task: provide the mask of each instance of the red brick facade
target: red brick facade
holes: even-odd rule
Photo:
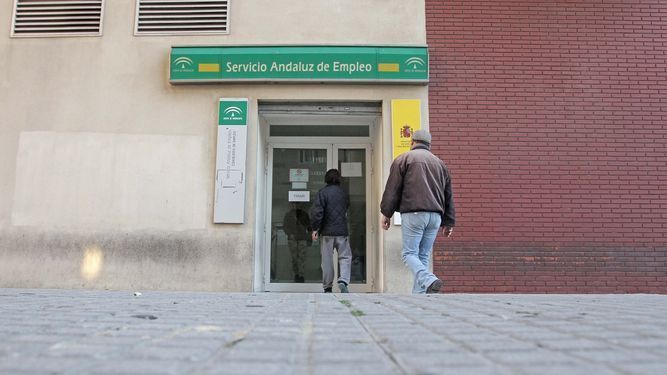
[[[667,293],[667,40],[667,2],[659,0],[484,1],[469,0],[445,1],[426,0],[426,24],[431,69],[429,121],[434,138],[434,152],[445,160],[452,170],[457,208],[457,226],[453,239],[439,238],[434,252],[435,272],[445,280],[447,292],[528,292],[613,293],[634,292]]]

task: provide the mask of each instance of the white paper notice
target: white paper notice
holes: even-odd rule
[[[351,162],[349,163],[341,163],[341,175],[344,177],[362,177],[362,163],[358,162]]]
[[[292,189],[295,190],[306,190],[307,188],[307,183],[305,182],[292,182]]]
[[[304,190],[306,191],[289,191],[288,201],[291,202],[309,202],[310,200],[310,191]]]

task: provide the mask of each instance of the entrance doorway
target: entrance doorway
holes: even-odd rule
[[[351,292],[368,292],[373,291],[376,274],[377,253],[372,234],[376,229],[376,215],[372,215],[377,198],[372,191],[373,180],[372,145],[370,134],[379,117],[375,110],[371,116],[333,114],[330,108],[325,114],[296,113],[293,109],[283,116],[273,116],[267,111],[262,112],[260,106],[260,113],[267,122],[268,132],[266,153],[266,206],[263,279],[265,291],[306,292],[322,292],[322,279],[320,241],[311,241],[309,232],[310,212],[317,192],[326,185],[324,179],[326,171],[335,167],[341,172],[343,179],[341,186],[348,193],[350,204],[347,213],[350,243],[353,255],[349,288]],[[337,278],[339,265],[334,261]]]

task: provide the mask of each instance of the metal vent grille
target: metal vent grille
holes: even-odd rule
[[[16,0],[14,10],[11,35],[16,37],[23,36],[100,36],[102,30],[103,8],[104,0],[82,0],[78,1],[64,0]]]
[[[223,34],[228,33],[229,7],[229,0],[137,0],[137,16],[135,33],[140,35],[161,34]]]

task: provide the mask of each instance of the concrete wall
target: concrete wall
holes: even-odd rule
[[[425,44],[424,1],[386,0],[358,1],[344,0],[232,1],[230,34],[213,36],[133,37],[134,1],[106,1],[103,37],[35,38],[9,38],[12,1],[0,2],[0,30],[7,31],[0,39],[0,264],[0,287],[130,288],[247,291],[253,289],[255,230],[255,198],[256,154],[251,148],[248,153],[247,222],[242,225],[212,225],[212,216],[217,100],[221,97],[249,97],[251,101],[277,99],[312,100],[389,100],[402,97],[422,99],[427,113],[427,90],[424,86],[286,85],[226,85],[172,86],[167,83],[169,47],[173,45],[314,44]],[[405,270],[394,254],[400,246],[396,232],[388,233],[385,249],[389,255],[383,291],[407,291]],[[386,161],[390,154],[388,134],[381,144]],[[257,134],[251,130],[248,145],[257,144]],[[250,115],[251,126],[258,121]]]

